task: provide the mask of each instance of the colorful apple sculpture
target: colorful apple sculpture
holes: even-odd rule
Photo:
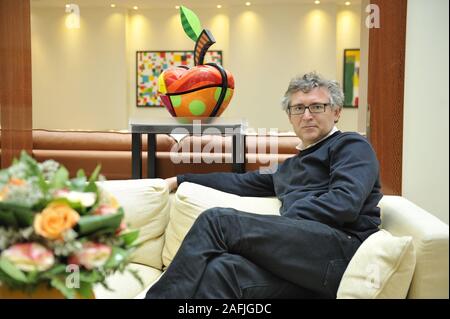
[[[168,69],[162,72],[158,79],[158,90],[160,99],[172,116],[177,117],[217,117],[221,115],[228,105],[233,95],[234,89],[234,79],[231,73],[225,70],[221,65],[214,63],[203,63],[206,52],[215,41],[210,31],[206,29],[201,29],[199,20],[195,13],[183,6],[180,6],[180,13],[182,25],[185,32],[190,38],[196,42],[194,54],[194,67],[179,66]]]

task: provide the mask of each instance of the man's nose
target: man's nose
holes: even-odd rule
[[[306,108],[304,113],[303,115],[303,119],[308,119],[312,117],[312,115],[309,109],[310,108]]]

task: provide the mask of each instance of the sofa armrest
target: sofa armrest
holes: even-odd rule
[[[408,298],[449,298],[449,226],[428,212],[403,197],[397,196],[384,196],[380,202],[382,227],[391,233],[396,236],[412,236],[416,253],[416,265],[408,296]]]
[[[138,180],[119,180],[99,182],[98,185],[103,189],[115,196],[118,201],[125,211],[125,221],[130,228],[140,230],[138,241],[142,245],[133,253],[132,261],[138,263],[153,267],[157,269],[162,269],[162,261],[161,256],[164,243],[164,235],[165,229],[169,220],[169,210],[170,206],[169,197],[169,193],[167,183],[161,179],[140,179]]]

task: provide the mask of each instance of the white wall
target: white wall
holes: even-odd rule
[[[449,0],[435,0],[431,1],[417,0],[408,0],[406,50],[405,82],[404,124],[403,145],[403,175],[402,187],[404,196],[435,215],[445,222],[449,222],[449,83]]]
[[[129,116],[149,115],[156,117],[170,116],[164,108],[139,108],[135,106],[136,80],[135,52],[139,50],[193,50],[194,42],[187,37],[182,29],[177,9],[134,10],[103,8],[81,7],[81,28],[76,30],[69,30],[64,25],[64,8],[32,7],[33,128],[112,129],[126,129]],[[291,77],[303,72],[315,70],[330,78],[342,80],[342,49],[350,47],[359,47],[359,10],[357,6],[345,8],[336,5],[280,4],[273,5],[237,6],[220,10],[204,8],[194,8],[204,27],[211,30],[217,41],[210,49],[224,51],[224,67],[233,73],[236,85],[234,97],[223,116],[235,118],[246,118],[252,128],[277,128],[281,131],[292,130],[284,112],[280,111],[280,100]],[[343,130],[357,130],[356,110],[346,108],[338,127]]]
[[[33,7],[31,13],[32,45],[32,84],[33,128],[46,128],[97,129],[101,130],[112,129],[123,129],[127,122],[127,82],[125,50],[125,11],[117,10],[111,11],[98,8],[83,8],[81,14],[80,29],[66,29],[65,24],[64,8],[39,8]]]
[[[344,49],[360,48],[361,13],[361,5],[354,5],[348,6],[340,5],[338,8],[336,26],[336,45],[337,43],[336,52],[337,78],[342,84],[343,76],[343,69]],[[344,108],[338,126],[341,130],[350,131],[358,131],[358,108]]]

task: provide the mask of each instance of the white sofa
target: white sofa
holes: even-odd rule
[[[118,180],[101,182],[100,185],[115,196],[124,208],[126,221],[132,228],[141,228],[140,239],[142,244],[133,256],[133,262],[128,266],[138,271],[144,282],[144,286],[140,285],[136,279],[128,273],[116,274],[108,278],[108,284],[113,291],[106,290],[101,286],[94,287],[96,298],[143,298],[151,285],[156,282],[171,261],[185,235],[198,215],[205,209],[216,206],[229,207],[245,211],[263,214],[277,214],[281,203],[275,198],[240,197],[190,183],[182,183],[175,194],[169,194],[165,181],[161,179],[143,179],[141,180]],[[400,285],[406,287],[405,298],[449,298],[449,254],[448,225],[406,199],[398,196],[384,196],[380,203],[382,215],[382,228],[395,236],[411,236],[414,249],[415,266],[410,264],[411,276],[398,275],[397,281],[393,281],[394,291]],[[402,270],[396,266],[388,272],[387,277],[394,278]],[[347,290],[353,283],[346,283]],[[381,298],[387,294],[380,294]]]

